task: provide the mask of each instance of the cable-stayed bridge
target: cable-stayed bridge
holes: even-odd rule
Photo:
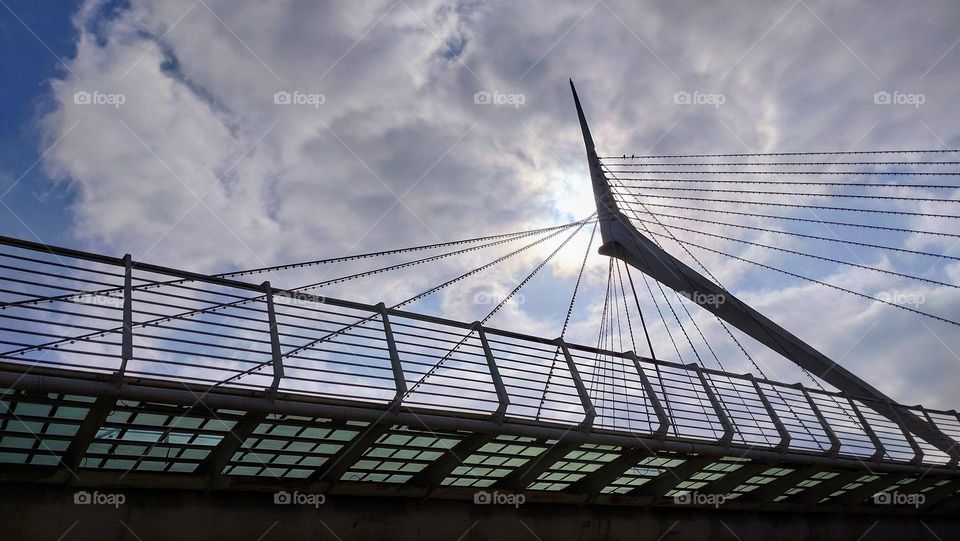
[[[85,490],[137,488],[243,492],[284,491],[341,496],[392,496],[474,501],[480,493],[522,494],[526,502],[702,509],[749,510],[950,516],[960,505],[960,418],[956,411],[900,404],[738,298],[709,268],[721,257],[764,273],[831,290],[853,302],[869,302],[953,330],[959,324],[950,314],[829,281],[816,265],[871,273],[942,292],[958,288],[947,276],[894,265],[897,261],[955,262],[957,189],[954,150],[599,156],[574,90],[597,210],[588,217],[563,225],[213,275],[1,237],[0,386],[5,389],[0,436],[0,474],[5,482]],[[557,338],[496,326],[494,319],[546,267],[579,239],[587,238]],[[539,251],[547,253],[479,321],[461,321],[416,310],[412,305],[483,277],[483,272]],[[329,295],[335,287],[466,258],[484,261],[399,301],[371,304]],[[604,256],[606,287],[600,317],[592,320],[597,342],[587,345],[567,337],[577,303],[582,307],[588,260],[597,250]],[[767,376],[755,356],[764,347],[801,369],[809,381],[785,384]],[[752,371],[744,374],[729,372],[716,336],[732,344]],[[320,277],[296,288],[282,281],[291,275]],[[886,265],[862,254],[882,254]]]

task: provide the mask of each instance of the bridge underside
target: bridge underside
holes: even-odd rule
[[[774,539],[781,541],[855,539],[877,540],[956,539],[957,520],[946,517],[926,517],[921,521],[913,517],[820,513],[738,513],[722,509],[712,510],[528,504],[519,507],[487,505],[436,499],[377,499],[346,496],[330,497],[322,506],[276,506],[268,493],[125,490],[126,501],[122,507],[73,505],[71,494],[55,486],[0,484],[0,519],[7,539],[39,539],[143,541],[151,539],[353,539],[395,541],[447,539],[478,540],[612,540],[706,539],[729,540]]]
[[[8,293],[0,341],[10,347],[0,363],[0,516],[15,538],[57,538],[76,522],[71,539],[86,537],[128,539],[170,538],[201,530],[210,538],[250,537],[265,518],[296,538],[311,530],[327,535],[327,520],[339,538],[404,539],[458,537],[476,522],[475,538],[525,538],[527,525],[542,539],[627,538],[684,527],[693,535],[726,536],[731,529],[748,532],[739,538],[857,538],[877,520],[896,521],[883,530],[903,539],[915,538],[935,524],[942,538],[957,538],[949,528],[960,502],[959,462],[877,408],[922,417],[954,438],[960,436],[958,412],[879,403],[864,397],[650,358],[400,310],[204,275],[2,238],[22,280],[40,285]],[[325,501],[320,509],[272,502],[292,494]],[[622,385],[610,385],[608,373],[618,374]],[[412,519],[401,511],[422,506]]]
[[[550,427],[424,410],[401,409],[288,396],[271,397],[267,392],[204,387],[139,378],[126,378],[120,385],[112,375],[9,364],[0,367],[0,386],[7,388],[0,430],[0,477],[16,508],[30,506],[30,499],[16,500],[20,482],[37,486],[29,492],[45,506],[65,505],[81,490],[128,494],[129,490],[162,489],[208,493],[250,493],[235,501],[269,501],[277,491],[322,494],[331,501],[360,496],[414,498],[418,501],[461,500],[466,507],[495,507],[473,504],[479,494],[523,495],[524,506],[544,503],[638,508],[669,508],[698,517],[697,510],[841,513],[934,517],[954,514],[960,506],[960,479],[954,470],[763,451],[751,448],[649,440],[559,427]],[[874,502],[875,493],[899,494],[901,502]],[[621,511],[597,511],[594,521],[613,520]],[[166,506],[189,496],[159,496],[160,491],[146,498],[168,498]],[[461,509],[451,514],[470,516],[479,511]],[[389,508],[394,504],[379,502],[366,505]],[[553,517],[568,516],[554,510]]]

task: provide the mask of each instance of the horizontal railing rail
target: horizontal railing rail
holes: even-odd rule
[[[873,410],[884,405],[864,398],[755,377],[583,345],[429,315],[297,291],[134,261],[130,256],[112,257],[0,236],[0,357],[8,361],[113,374],[119,377],[151,378],[262,391],[272,398],[299,394],[386,407],[427,409],[439,414],[489,416],[492,420],[574,426],[579,430],[729,446],[754,447],[887,462],[956,466],[948,456]],[[960,418],[955,412],[894,405],[894,410],[918,414],[954,438],[960,437]]]

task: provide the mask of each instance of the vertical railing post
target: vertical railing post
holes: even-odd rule
[[[898,408],[903,407],[898,404],[887,402],[886,405],[892,413],[895,422],[904,435],[904,436],[914,453],[914,457],[911,461],[912,464],[921,464],[923,460],[924,454],[922,449],[917,442],[913,434],[902,420],[897,412]]]
[[[960,413],[954,410],[950,410],[950,413],[952,413],[954,417],[960,420]],[[955,460],[954,466],[955,468],[960,467],[960,463],[957,463]]]
[[[133,331],[132,308],[132,256],[126,253],[123,258],[124,272],[122,314],[121,360],[120,367],[117,374],[117,378],[118,384],[122,383],[123,378],[125,374],[128,362],[132,359],[133,353]]]
[[[265,281],[261,285],[264,291],[266,299],[271,347],[271,355],[273,370],[273,379],[269,391],[269,395],[272,401],[275,397],[284,374],[283,361],[282,356],[272,288],[269,281]]]
[[[747,378],[751,381],[756,392],[760,400],[775,426],[780,437],[780,441],[775,448],[783,450],[788,449],[791,438],[789,431],[786,428],[775,409],[772,405],[753,374],[747,374]]]
[[[812,411],[825,432],[828,438],[831,443],[831,447],[826,451],[828,455],[834,457],[838,454],[841,446],[841,442],[835,433],[820,409],[815,402],[807,389],[801,384],[796,384],[794,387],[800,390],[807,401]]]
[[[923,413],[924,417],[933,427],[938,428],[935,422],[928,412],[921,404],[916,407]],[[950,460],[946,466],[950,468],[956,468],[958,464],[958,457],[952,456]]]
[[[870,425],[860,409],[857,405],[853,397],[844,395],[849,402],[859,421],[875,449],[875,453],[872,455],[871,460],[877,462],[881,461],[886,451],[884,446],[881,440]]]
[[[406,380],[403,371],[402,366],[390,324],[385,304],[381,302],[375,305],[381,317],[391,363],[395,384],[396,394],[392,404],[389,406],[393,409],[398,409],[407,393]]]
[[[735,429],[728,416],[724,408],[699,365],[695,363],[691,363],[685,367],[691,369],[697,374],[703,386],[709,401],[714,409],[724,430],[724,435],[718,440],[718,444],[723,445],[729,445],[731,442],[735,433]]]
[[[659,424],[657,430],[652,434],[657,438],[661,439],[665,438],[669,430],[670,426],[669,418],[666,413],[649,380],[644,371],[637,355],[632,351],[628,351],[623,355],[632,360],[639,377],[642,386],[649,399],[657,417]]]
[[[471,324],[471,330],[477,333],[486,359],[492,380],[495,387],[498,398],[498,408],[494,414],[494,418],[499,422],[502,422],[509,404],[509,397],[495,361],[493,354],[485,333],[480,322],[478,321]]]
[[[589,431],[592,427],[596,414],[594,406],[573,359],[566,344],[562,338],[556,338],[554,343],[561,351],[565,359],[579,396],[584,411],[585,417],[580,427],[585,431]]]

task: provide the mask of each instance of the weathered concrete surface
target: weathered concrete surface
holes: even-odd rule
[[[477,505],[472,502],[386,498],[331,497],[316,508],[307,504],[275,505],[273,493],[237,493],[143,490],[122,490],[122,503],[107,490],[99,490],[99,498],[110,503],[74,504],[77,489],[47,486],[0,484],[0,540],[112,540],[116,541],[189,540],[368,540],[464,540],[524,541],[675,540],[687,539],[702,540],[882,540],[960,539],[960,517],[930,517],[921,519],[895,516],[761,513],[672,509],[528,504],[516,508],[508,505]]]

